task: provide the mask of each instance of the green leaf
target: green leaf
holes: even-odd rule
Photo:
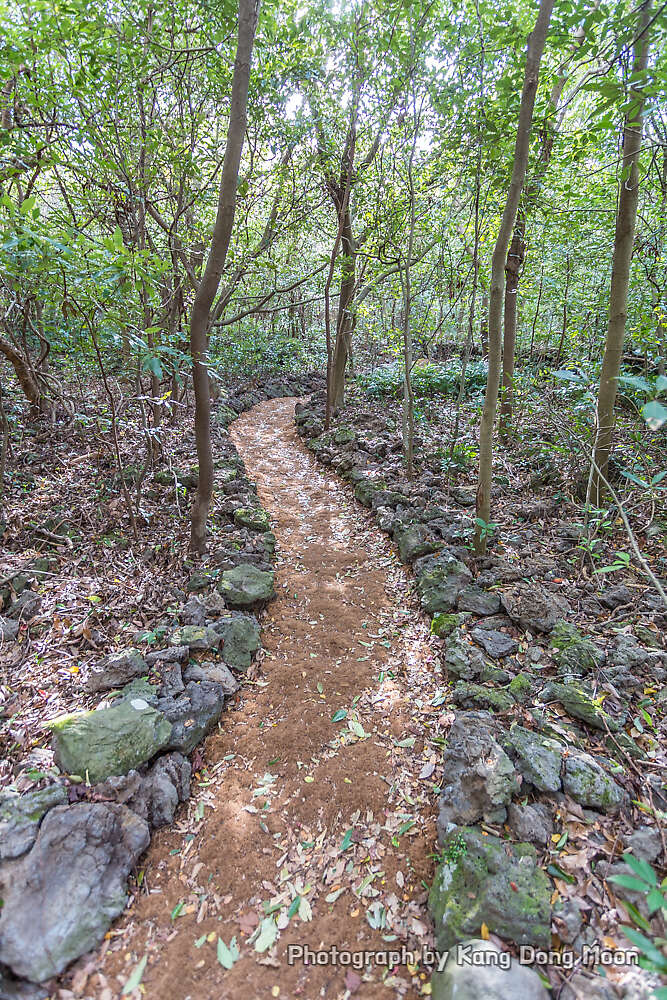
[[[140,985],[147,962],[147,955],[144,955],[143,957],[134,968],[130,976],[123,986],[121,993],[122,996],[126,996],[132,992]]]
[[[364,728],[357,720],[351,719],[348,723],[348,727],[353,734],[359,738],[363,738],[366,734]]]
[[[644,859],[635,857],[631,854],[623,854],[623,859],[628,866],[642,879],[650,885],[654,886],[658,884],[657,876],[651,865]]]
[[[667,909],[667,901],[658,888],[652,888],[648,894],[646,899],[649,911],[651,916],[660,909]]]
[[[633,943],[639,947],[644,955],[659,968],[663,968],[667,969],[667,960],[660,950],[644,935],[633,928],[626,927],[622,928],[625,934]]]
[[[646,883],[632,876],[620,874],[607,877],[607,881],[611,882],[624,888],[645,893],[647,889]]]
[[[349,849],[352,844],[353,828],[349,828],[346,832],[341,843],[340,852],[343,852]]]
[[[667,421],[667,408],[656,400],[654,400],[642,406],[641,413],[651,430],[656,431]]]
[[[275,920],[271,917],[267,917],[262,920],[259,930],[259,934],[254,945],[255,951],[259,952],[263,952],[267,950],[274,944],[278,937],[278,929]]]
[[[347,717],[347,709],[338,709],[332,717],[332,722],[336,723],[345,720]]]
[[[556,864],[550,864],[547,868],[547,873],[570,884],[575,884],[576,880],[573,876],[565,872]]]
[[[217,960],[225,969],[230,970],[233,966],[240,956],[235,937],[232,937],[229,948],[226,943],[218,936],[217,945]]]

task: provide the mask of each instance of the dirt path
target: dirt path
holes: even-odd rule
[[[294,399],[262,402],[233,425],[232,435],[271,517],[278,542],[277,596],[264,619],[265,656],[235,708],[222,716],[220,732],[208,740],[191,801],[175,826],[155,837],[145,860],[143,889],[89,968],[85,993],[107,1000],[117,995],[137,962],[148,955],[142,985],[149,1000],[289,998],[419,996],[426,977],[402,964],[392,972],[376,964],[366,973],[340,967],[287,964],[288,945],[378,951],[430,943],[424,884],[432,878],[435,832],[433,787],[438,775],[438,750],[423,741],[439,720],[436,680],[426,628],[419,617],[409,582],[388,542],[333,475],[322,471],[298,439],[293,426]],[[229,971],[217,961],[217,936],[228,945],[235,935],[241,956]],[[272,914],[258,947],[280,932],[274,945],[258,952],[251,934],[268,909]],[[348,717],[334,723],[331,717],[344,708]]]

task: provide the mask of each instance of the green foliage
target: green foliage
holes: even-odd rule
[[[416,365],[410,378],[415,398],[450,397],[457,397],[460,389],[461,371],[461,361],[454,360],[443,364],[429,362]],[[358,377],[358,382],[371,399],[391,397],[396,398],[403,398],[403,368],[397,364],[388,364],[378,367],[372,372]],[[465,389],[468,396],[485,390],[488,367],[482,360],[468,363],[466,371]]]
[[[622,874],[610,876],[609,881],[621,887],[644,895],[649,918],[659,912],[667,913],[667,877],[660,885],[655,871],[649,862],[626,852],[622,858],[635,874],[634,876]],[[667,943],[667,939],[654,936],[650,924],[638,911],[636,907],[626,901],[625,904],[631,917],[651,938],[632,927],[625,927],[623,931],[640,952],[639,964],[644,968],[667,976],[667,957],[663,950]],[[655,991],[654,996],[664,1000],[667,996],[667,989],[662,988]]]

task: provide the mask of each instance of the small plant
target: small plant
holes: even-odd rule
[[[499,526],[496,522],[485,522],[481,517],[476,517],[474,522],[476,527],[480,528],[480,536],[482,540],[490,541],[494,536]]]
[[[650,918],[660,911],[667,911],[667,877],[660,885],[654,868],[647,861],[626,853],[622,858],[635,875],[622,874],[610,876],[608,880],[623,888],[638,892],[645,896],[648,913]],[[667,975],[667,956],[662,950],[667,943],[667,939],[654,936],[650,938],[633,927],[624,927],[623,931],[630,941],[639,949],[639,966],[662,975]],[[633,921],[647,933],[652,934],[652,927],[631,903],[623,901]],[[660,987],[652,994],[657,1000],[667,1000],[667,987]]]
[[[623,569],[628,569],[630,566],[630,560],[631,558],[629,553],[623,551],[621,552],[616,552],[613,562],[611,564],[595,569],[595,574],[603,574],[617,571]]]

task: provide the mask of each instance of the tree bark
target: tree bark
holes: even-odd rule
[[[525,239],[526,217],[525,210],[519,208],[505,267],[505,280],[503,354],[503,365],[502,382],[503,390],[500,408],[500,431],[504,436],[508,431],[512,421],[513,404],[517,317],[518,289],[521,271],[524,262],[526,245]]]
[[[344,403],[345,374],[349,357],[354,320],[351,307],[355,289],[356,273],[356,246],[352,230],[352,222],[348,196],[345,209],[341,234],[342,270],[336,329],[336,336],[332,367],[332,381],[331,394],[333,410],[339,408]]]
[[[30,412],[32,416],[37,416],[44,411],[44,400],[39,385],[35,380],[28,364],[18,351],[14,348],[12,344],[4,338],[0,338],[0,351],[12,365],[18,382],[30,406]]]
[[[259,13],[259,0],[239,0],[237,48],[232,83],[230,114],[216,217],[208,259],[194,299],[190,324],[190,342],[193,365],[193,381],[195,397],[195,433],[199,470],[198,488],[191,515],[191,551],[204,552],[206,544],[206,526],[209,506],[213,488],[213,462],[210,431],[210,391],[207,364],[208,349],[207,338],[212,306],[224,268],[233,228],[236,205],[236,193],[247,118],[247,102],[252,54]]]
[[[516,218],[528,160],[530,134],[539,76],[539,68],[549,26],[554,0],[541,0],[536,24],[528,40],[524,81],[521,99],[511,181],[492,258],[488,322],[489,364],[486,390],[479,436],[480,446],[474,548],[478,555],[485,553],[490,517],[490,497],[493,461],[493,430],[497,404],[501,365],[501,341],[505,262]]]
[[[627,302],[639,190],[639,161],[643,127],[644,87],[649,48],[648,31],[651,19],[651,0],[645,0],[640,10],[639,30],[634,47],[632,74],[631,103],[625,118],[623,136],[623,155],[613,254],[607,335],[601,373],[597,405],[597,428],[590,481],[590,502],[596,507],[600,507],[605,491],[603,481],[607,476],[614,421],[614,408],[623,350],[627,313]]]

